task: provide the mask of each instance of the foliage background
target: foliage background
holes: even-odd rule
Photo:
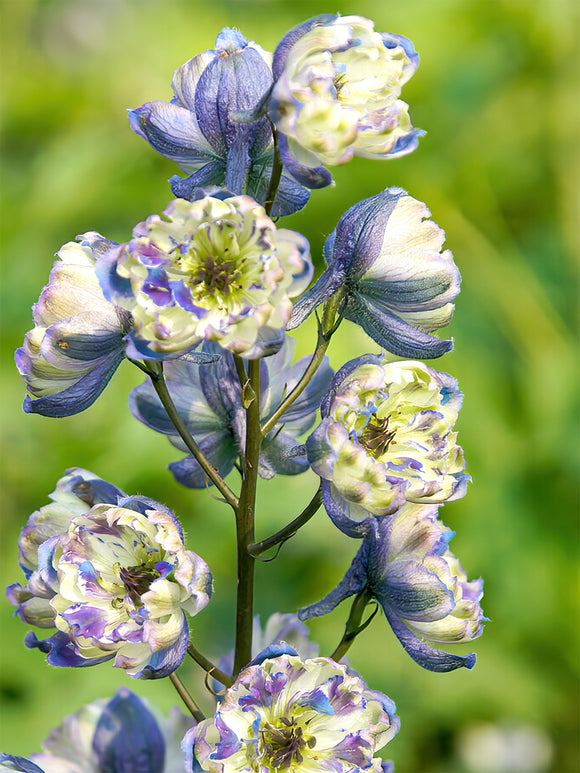
[[[315,193],[307,209],[284,223],[307,234],[319,266],[322,242],[346,208],[391,184],[401,186],[430,206],[435,220],[444,227],[464,279],[452,328],[456,349],[436,364],[457,377],[466,397],[459,430],[474,482],[465,500],[445,506],[442,519],[457,532],[453,545],[470,577],[485,576],[485,610],[491,621],[476,648],[479,662],[473,671],[439,675],[422,671],[404,654],[384,620],[377,618],[351,650],[350,660],[373,687],[386,692],[397,702],[403,729],[387,750],[399,773],[476,773],[480,771],[577,771],[577,670],[576,558],[577,522],[573,328],[574,300],[574,138],[578,125],[574,105],[574,12],[565,0],[407,0],[403,3],[343,0],[339,11],[375,18],[377,29],[407,34],[421,54],[421,67],[403,92],[415,125],[429,130],[413,156],[385,163],[357,160],[335,171],[336,187]],[[285,31],[315,13],[336,11],[328,2],[212,0],[2,0],[3,93],[2,242],[4,280],[2,294],[2,557],[0,571],[3,585],[20,580],[15,539],[30,513],[42,504],[67,466],[85,466],[129,492],[140,492],[169,504],[182,518],[192,547],[207,559],[215,575],[215,600],[193,623],[196,644],[214,658],[231,646],[234,581],[233,526],[229,511],[205,493],[180,490],[164,467],[178,456],[168,443],[132,420],[126,408],[127,393],[142,377],[125,364],[96,405],[82,415],[58,421],[25,415],[19,410],[24,391],[11,357],[31,324],[30,305],[37,299],[60,245],[86,230],[97,230],[112,239],[126,241],[134,224],[164,207],[171,196],[165,181],[177,171],[130,131],[124,111],[153,99],[168,99],[173,70],[211,45],[222,26],[236,26],[271,51]],[[49,668],[40,654],[23,649],[24,627],[2,603],[1,748],[12,753],[30,754],[62,718],[96,697],[109,696],[129,679],[108,666],[64,671]],[[258,566],[257,607],[263,618],[275,611],[291,611],[324,595],[342,575],[358,546],[337,532],[322,513],[283,549],[278,561]],[[263,537],[295,515],[316,486],[308,474],[261,484],[258,531]],[[333,366],[374,347],[363,334],[347,323],[330,349]],[[347,610],[310,624],[325,654],[339,641]],[[131,682],[130,687],[166,708],[176,700],[169,682]],[[313,328],[300,337],[299,351],[308,353]]]

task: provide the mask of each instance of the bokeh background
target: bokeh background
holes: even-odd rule
[[[435,364],[457,377],[466,397],[458,429],[474,481],[465,499],[443,507],[442,518],[457,533],[452,545],[471,578],[485,577],[485,612],[491,621],[475,647],[479,660],[474,670],[432,675],[413,664],[379,616],[351,649],[350,660],[372,686],[389,694],[397,703],[403,730],[385,751],[400,773],[576,772],[578,695],[577,529],[578,521],[574,355],[575,270],[572,258],[578,229],[577,184],[578,83],[574,83],[576,11],[564,0],[430,0],[329,2],[214,0],[2,0],[1,7],[3,100],[2,229],[2,529],[0,572],[3,586],[19,580],[16,539],[29,514],[42,505],[67,466],[84,466],[131,493],[140,492],[166,503],[183,518],[190,546],[206,558],[215,574],[215,600],[192,624],[196,645],[215,659],[231,647],[234,588],[233,522],[229,511],[206,493],[180,489],[165,468],[178,452],[131,418],[125,405],[130,389],[143,378],[125,363],[99,401],[82,415],[57,421],[21,413],[24,388],[13,365],[12,354],[31,325],[30,307],[48,278],[55,250],[79,233],[94,229],[115,240],[126,241],[134,224],[165,207],[171,195],[166,180],[178,171],[131,132],[124,111],[153,99],[169,99],[172,71],[210,46],[223,26],[235,26],[271,51],[286,30],[316,13],[340,11],[373,17],[377,28],[410,36],[420,54],[422,64],[404,92],[415,125],[429,131],[414,155],[389,162],[355,161],[334,171],[337,186],[313,193],[309,207],[284,223],[307,234],[319,267],[322,243],[346,208],[390,185],[400,185],[431,208],[464,275],[452,330],[456,349]],[[63,671],[48,667],[40,653],[23,649],[24,627],[5,600],[1,605],[1,750],[30,754],[66,714],[127,684],[165,709],[177,700],[168,681],[136,683],[109,666]],[[258,565],[257,607],[264,619],[275,610],[292,611],[321,597],[339,580],[357,549],[355,542],[336,532],[322,511],[272,562]],[[261,483],[258,534],[264,537],[296,515],[317,486],[313,475]],[[333,367],[376,346],[347,322],[330,348]],[[342,608],[310,626],[325,655],[339,642],[348,609]],[[194,667],[186,664],[184,678],[195,680],[205,708],[211,705]],[[310,351],[313,327],[299,336],[300,354]]]

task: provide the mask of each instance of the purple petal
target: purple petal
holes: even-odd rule
[[[281,159],[287,172],[300,184],[309,189],[318,189],[326,187],[332,183],[332,175],[323,167],[308,167],[300,164],[290,151],[287,139],[284,135],[279,134],[279,148]]]
[[[120,773],[126,771],[133,773],[163,773],[165,765],[165,741],[156,720],[139,698],[126,688],[121,688],[114,697],[104,708],[96,727],[92,743],[92,748],[96,758],[99,773]]]
[[[475,665],[476,657],[474,652],[464,657],[451,654],[434,648],[417,638],[388,607],[383,607],[387,619],[398,639],[412,659],[425,669],[436,672],[448,672],[463,667],[470,669]]]
[[[273,58],[272,69],[275,81],[280,77],[284,68],[289,51],[296,42],[308,32],[315,27],[320,26],[330,25],[338,18],[338,14],[323,14],[312,18],[295,27],[284,36],[276,48]]]
[[[410,358],[425,359],[437,358],[450,351],[453,347],[453,341],[440,339],[422,331],[405,322],[399,317],[383,308],[378,306],[359,293],[355,293],[348,298],[345,310],[345,317],[359,325],[377,344],[397,356]]]
[[[124,358],[124,353],[121,349],[113,353],[77,382],[61,392],[53,395],[49,395],[34,399],[27,396],[24,401],[23,408],[26,413],[36,413],[44,416],[57,418],[75,415],[83,411],[92,405],[103,391]]]

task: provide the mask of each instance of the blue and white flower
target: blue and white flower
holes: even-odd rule
[[[334,165],[346,163],[355,155],[374,159],[394,158],[411,152],[417,147],[418,139],[424,132],[412,128],[408,113],[408,105],[399,99],[402,87],[413,74],[418,64],[418,56],[409,40],[399,35],[375,32],[373,22],[361,16],[344,16],[327,14],[312,19],[291,30],[281,41],[274,54],[273,63],[274,85],[268,103],[269,114],[280,134],[281,156],[288,171],[303,185],[313,188],[323,187],[332,181],[330,174],[321,165]]]
[[[48,285],[44,287],[39,300],[33,307],[34,329],[26,334],[23,347],[16,351],[16,364],[29,392],[24,403],[24,411],[54,417],[70,416],[88,408],[102,392],[125,356],[125,337],[133,325],[130,314],[105,299],[95,273],[96,259],[115,244],[94,232],[89,232],[78,237],[82,243],[69,242],[60,249],[51,273]]]
[[[344,296],[341,313],[348,319],[356,323],[381,347],[398,356],[422,359],[438,357],[452,349],[452,341],[440,339],[430,334],[451,322],[454,310],[453,301],[459,292],[460,276],[449,250],[441,251],[446,235],[430,218],[430,213],[426,205],[410,196],[400,188],[388,188],[381,193],[355,205],[344,214],[325,244],[325,256],[328,267],[311,290],[295,305],[288,329],[296,328],[321,303],[338,291]]]
[[[188,756],[188,772],[211,771],[215,773],[287,770],[293,773],[300,771],[328,771],[334,773],[358,771],[383,771],[382,761],[374,754],[389,742],[399,729],[399,722],[393,702],[385,695],[369,689],[361,678],[347,667],[328,658],[301,659],[291,648],[270,648],[241,672],[233,685],[226,692],[213,717],[200,723],[186,735],[183,746]]]
[[[173,708],[166,719],[149,701],[140,698],[126,688],[120,688],[110,701],[98,700],[83,707],[75,714],[66,718],[61,726],[51,732],[48,738],[42,745],[42,752],[31,754],[28,759],[0,753],[0,771],[12,770],[30,773],[119,773],[183,773],[185,756],[180,747],[182,737],[191,727],[191,717],[186,717],[178,708]]]
[[[368,518],[365,522],[363,543],[345,576],[334,590],[321,601],[299,611],[299,619],[306,620],[329,613],[343,600],[365,590],[379,602],[391,627],[408,654],[423,668],[438,672],[447,672],[461,667],[472,668],[475,663],[475,655],[459,656],[430,646],[427,642],[446,645],[471,642],[482,633],[483,614],[479,603],[483,594],[483,580],[469,581],[459,561],[447,547],[454,534],[437,519],[437,506],[408,504],[391,519]]]
[[[54,502],[32,515],[20,539],[21,562],[28,581],[26,586],[13,585],[8,588],[8,596],[24,621],[45,628],[57,627],[57,633],[42,642],[31,631],[26,638],[26,646],[46,652],[51,665],[76,667],[93,665],[114,659],[114,665],[139,678],[160,678],[168,675],[182,663],[188,645],[188,626],[186,614],[195,615],[209,603],[212,586],[211,574],[204,560],[184,547],[182,528],[173,513],[158,503],[141,496],[128,497],[86,471],[73,469],[60,481],[52,497]]]
[[[106,297],[131,313],[135,327],[131,335],[133,357],[164,358],[175,357],[187,352],[204,340],[215,341],[223,348],[250,359],[266,356],[281,348],[292,307],[291,298],[303,291],[309,282],[313,272],[307,239],[295,232],[277,228],[261,206],[248,196],[233,196],[225,192],[222,196],[205,196],[192,202],[174,199],[164,212],[165,218],[153,215],[135,228],[133,240],[108,251],[99,262],[97,272]]]
[[[238,30],[226,28],[217,37],[215,47],[193,58],[175,72],[172,84],[174,96],[170,102],[152,101],[128,113],[132,129],[162,155],[176,162],[189,175],[185,180],[175,175],[171,180],[174,196],[191,200],[197,187],[224,186],[235,194],[246,194],[264,204],[272,170],[274,150],[271,128],[266,116],[252,122],[244,122],[242,114],[255,112],[272,85],[271,55],[254,42],[249,42]],[[302,208],[308,200],[309,192],[289,177],[283,174],[272,211],[273,216],[290,214]]]
[[[312,468],[322,479],[323,502],[334,523],[347,534],[358,535],[360,524],[371,514],[379,517],[392,514],[407,501],[417,503],[440,503],[464,496],[469,476],[463,472],[465,465],[461,448],[456,443],[457,433],[453,432],[462,400],[456,381],[447,374],[435,371],[419,361],[382,362],[379,357],[368,355],[352,360],[338,372],[321,406],[322,421],[306,441],[307,456]]]
[[[186,361],[167,361],[164,371],[169,391],[180,415],[205,456],[223,477],[227,476],[245,452],[246,416],[242,404],[242,391],[231,353],[225,353],[219,361],[200,368]],[[300,436],[312,427],[318,407],[332,380],[333,373],[326,358],[304,391],[265,438],[261,448],[258,473],[262,478],[269,479],[276,474],[294,475],[305,471],[309,467],[305,454],[295,455]],[[307,357],[292,365],[295,341],[287,336],[284,345],[277,354],[264,358],[260,362],[260,405],[262,422],[267,421],[278,407],[284,396],[293,389],[306,367]],[[151,384],[147,381],[132,391],[130,398],[130,409],[135,418],[156,431],[168,435],[171,442],[182,451],[186,449],[167,416]],[[192,456],[169,466],[179,483],[192,488],[203,488],[209,484],[206,475]],[[205,344],[202,351],[209,354],[219,351],[215,344]]]

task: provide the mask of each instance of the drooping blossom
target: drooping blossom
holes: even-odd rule
[[[60,249],[49,279],[33,309],[34,328],[26,334],[23,347],[16,351],[16,364],[29,393],[24,402],[24,411],[54,417],[70,416],[85,410],[98,398],[125,356],[125,337],[132,327],[131,314],[105,299],[95,273],[96,259],[115,244],[94,232],[78,236],[82,243],[69,242]]]
[[[250,122],[242,120],[243,114],[255,111],[272,85],[271,55],[254,42],[250,42],[236,29],[224,28],[216,39],[215,48],[198,55],[176,70],[172,83],[174,97],[170,102],[158,101],[149,102],[128,113],[132,129],[147,141],[155,151],[175,162],[189,175],[185,180],[175,175],[171,180],[174,196],[191,200],[197,187],[224,186],[235,194],[246,194],[264,204],[272,171],[274,148],[270,125],[266,117]],[[273,216],[290,214],[302,208],[308,200],[309,192],[287,175],[282,176],[272,211]]]
[[[322,187],[331,183],[332,177],[321,165],[346,164],[354,155],[374,159],[394,158],[411,152],[417,147],[418,139],[424,132],[412,128],[406,103],[399,99],[402,87],[413,74],[418,64],[418,57],[411,42],[403,36],[375,32],[372,20],[359,16],[345,16],[325,14],[309,20],[291,30],[282,40],[276,49],[273,60],[274,85],[268,103],[269,114],[280,134],[280,150],[285,166],[298,182],[310,188]]]
[[[50,665],[75,667],[90,666],[114,659],[114,666],[125,669],[130,676],[141,678],[161,678],[174,671],[183,661],[188,643],[188,626],[186,614],[195,615],[208,604],[211,593],[211,575],[205,561],[184,547],[182,529],[174,514],[161,504],[142,496],[128,496],[86,471],[74,468],[60,480],[52,496],[53,502],[32,515],[20,538],[21,564],[28,582],[25,586],[15,584],[9,587],[7,596],[25,622],[44,628],[57,628],[57,632],[45,640],[38,640],[32,631],[25,637],[26,646],[47,652]]]
[[[98,275],[106,297],[131,313],[136,325],[131,337],[136,357],[165,358],[187,353],[204,340],[215,341],[223,348],[250,359],[266,356],[278,350],[283,344],[285,327],[292,309],[291,298],[304,290],[312,275],[308,241],[298,233],[276,227],[263,208],[248,196],[232,196],[226,192],[217,196],[204,196],[192,202],[174,199],[161,217],[154,214],[135,228],[132,240],[111,250],[99,261]]]
[[[393,702],[385,695],[369,689],[361,677],[346,666],[327,658],[300,659],[290,647],[272,647],[265,651],[240,673],[235,682],[225,693],[212,718],[202,721],[186,735],[183,745],[188,757],[188,772],[211,771],[215,773],[287,770],[293,773],[300,771],[328,771],[334,773],[384,770],[381,759],[374,756],[399,730],[399,722]]]
[[[340,310],[345,317],[358,325],[381,347],[398,356],[422,359],[438,357],[452,349],[452,341],[440,339],[430,333],[447,325],[451,320],[454,310],[453,301],[459,292],[460,276],[450,251],[442,249],[445,238],[444,231],[429,218],[430,213],[426,205],[410,196],[400,188],[387,188],[382,193],[360,202],[346,212],[325,244],[325,256],[328,267],[311,290],[295,305],[288,329],[296,327],[321,303],[337,292],[343,293],[343,300]]]
[[[465,464],[461,448],[456,443],[457,433],[452,431],[463,400],[454,378],[416,361],[382,362],[379,356],[367,355],[350,362],[337,373],[330,389],[321,406],[322,421],[306,441],[307,456],[312,468],[322,479],[323,502],[334,523],[349,535],[360,534],[359,525],[371,514],[378,516],[390,515],[407,501],[417,503],[440,503],[464,496],[469,477],[464,471]]]
[[[242,391],[231,353],[225,353],[218,361],[200,368],[186,361],[168,361],[164,369],[169,390],[178,411],[205,456],[224,478],[245,453],[246,417],[242,404]],[[270,479],[276,474],[294,475],[303,472],[309,467],[305,455],[294,455],[299,436],[312,427],[318,407],[331,382],[333,373],[326,358],[306,388],[264,440],[261,449],[258,472],[262,478]],[[306,367],[307,357],[292,365],[295,340],[287,336],[284,345],[276,354],[260,360],[260,405],[262,422],[266,421],[278,407],[284,396],[292,390]],[[145,425],[169,436],[170,441],[182,451],[186,449],[168,418],[151,384],[146,382],[131,392],[130,405],[132,414]],[[208,486],[207,476],[192,456],[169,465],[180,484],[193,488]],[[216,344],[204,344],[203,351],[208,354],[219,351]]]
[[[180,747],[182,737],[191,727],[191,719],[174,707],[166,718],[148,701],[140,698],[123,686],[110,701],[97,700],[83,707],[74,715],[66,717],[61,726],[53,730],[42,746],[42,752],[31,754],[28,759],[0,753],[0,771],[15,770],[24,773],[183,773],[185,757]]]
[[[407,504],[394,517],[387,519],[368,518],[365,522],[363,543],[345,576],[336,588],[321,601],[299,611],[299,619],[306,620],[329,613],[344,599],[366,590],[380,604],[392,629],[407,652],[422,667],[435,672],[447,672],[461,667],[472,668],[475,662],[475,654],[462,656],[446,652],[431,646],[427,642],[446,645],[471,642],[481,634],[483,615],[480,603],[483,593],[482,579],[469,581],[459,561],[447,547],[454,534],[437,519],[438,506]]]

